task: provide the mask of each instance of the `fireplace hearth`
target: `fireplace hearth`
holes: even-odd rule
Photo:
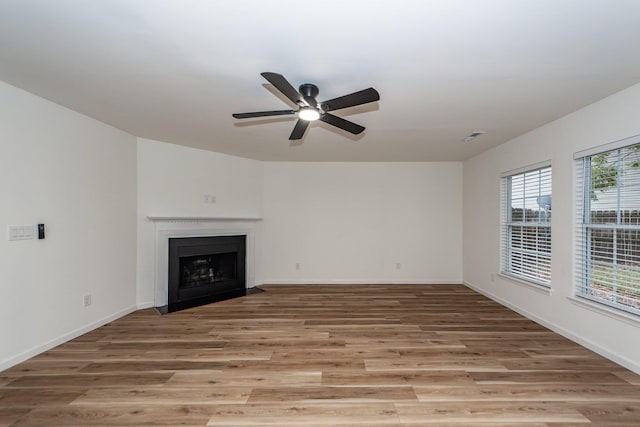
[[[185,309],[246,294],[246,235],[232,235],[228,236],[169,238],[168,281],[168,306],[159,308],[164,313]]]

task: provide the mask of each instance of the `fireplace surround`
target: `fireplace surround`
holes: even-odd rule
[[[169,292],[168,282],[169,258],[169,240],[175,238],[190,238],[228,236],[244,236],[246,249],[245,266],[245,284],[247,293],[251,293],[256,285],[256,245],[258,245],[260,217],[200,217],[178,216],[146,216],[155,233],[154,262],[154,281],[155,285],[153,306],[163,313],[168,312],[169,304],[168,296]]]

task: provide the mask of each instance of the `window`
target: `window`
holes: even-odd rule
[[[637,137],[615,143],[616,148],[576,157],[577,195],[577,231],[576,254],[577,280],[576,295],[631,313],[640,314],[640,138]],[[624,142],[634,144],[619,147]]]
[[[529,169],[503,174],[502,181],[502,273],[540,285],[549,287],[551,279],[551,220],[552,198],[552,170],[549,164],[542,166],[538,165]]]

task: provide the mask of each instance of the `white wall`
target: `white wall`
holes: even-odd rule
[[[146,216],[239,217],[260,217],[262,213],[262,162],[156,141],[139,138],[138,143],[138,279],[137,299],[139,307],[149,307],[154,305],[155,234],[154,223]],[[216,203],[205,203],[205,195],[215,196]]]
[[[462,251],[462,163],[311,163],[265,162],[264,167],[264,244],[261,258],[263,277],[269,283],[461,283],[462,273],[461,257]]]
[[[573,253],[574,225],[573,152],[640,134],[640,122],[637,115],[640,110],[640,85],[636,85],[473,158],[464,163],[464,279],[467,284],[563,334],[635,370],[640,373],[640,323],[623,320],[587,308],[569,299],[573,291],[574,257]],[[552,266],[552,291],[550,295],[497,276],[491,276],[499,271],[500,201],[499,173],[546,160],[551,160],[553,169]]]
[[[640,84],[465,162],[461,163],[314,163],[260,162],[138,138],[0,82],[0,225],[46,223],[47,239],[10,242],[0,237],[0,370],[142,306],[153,305],[154,228],[147,215],[263,217],[261,246],[258,255],[258,279],[268,283],[452,283],[461,281],[576,340],[640,372],[639,325],[590,310],[569,300],[573,285],[573,152],[640,133]],[[493,275],[499,270],[499,173],[548,159],[552,160],[554,193],[552,294],[548,295]],[[86,308],[81,305],[85,294],[92,294],[94,304]],[[204,203],[204,194],[216,196],[216,204]]]
[[[136,223],[136,142],[133,136],[13,87],[0,82],[0,229],[4,235],[0,239],[0,371],[27,358],[131,311],[135,307]],[[8,224],[33,225],[44,222],[46,229],[46,240],[8,241],[6,236]],[[82,305],[85,294],[92,294],[93,304],[86,308]]]

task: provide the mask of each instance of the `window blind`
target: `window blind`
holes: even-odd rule
[[[575,169],[577,187],[576,196],[576,295],[635,314],[640,314],[640,143],[595,154],[591,154],[576,160]]]
[[[552,200],[552,170],[550,166],[542,167],[502,177],[502,272],[509,275],[548,287],[551,280],[551,222]]]

